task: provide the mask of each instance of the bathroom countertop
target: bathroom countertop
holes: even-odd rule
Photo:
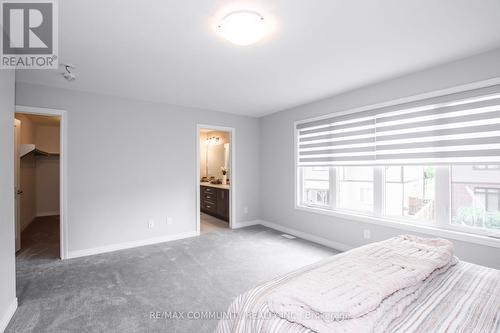
[[[216,184],[212,184],[208,182],[200,182],[201,187],[202,186],[215,187],[213,188],[225,189],[229,190],[230,189],[230,185]]]

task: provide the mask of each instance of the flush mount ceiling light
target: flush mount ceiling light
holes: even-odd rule
[[[252,11],[236,11],[230,13],[224,17],[218,25],[218,29],[224,38],[237,45],[243,46],[253,44],[260,40],[266,32],[264,19],[263,16],[256,12]]]

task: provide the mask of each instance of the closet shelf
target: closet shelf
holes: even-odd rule
[[[37,148],[34,144],[21,144],[20,147],[20,157],[22,158],[31,154],[33,154],[36,156],[42,156],[47,157],[54,156],[58,156],[61,154],[57,153],[53,153],[47,152]]]

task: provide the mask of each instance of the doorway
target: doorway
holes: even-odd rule
[[[196,221],[198,234],[220,231],[234,226],[235,180],[235,129],[233,128],[211,125],[197,125],[196,156],[197,166],[196,171],[197,183],[196,181],[197,206]]]
[[[16,106],[15,121],[14,159],[15,163],[15,215],[16,259],[19,266],[49,260],[66,259],[67,251],[65,219],[65,164],[66,116],[65,111],[21,106]]]

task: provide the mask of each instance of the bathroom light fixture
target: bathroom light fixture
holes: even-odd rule
[[[252,11],[246,11],[235,11],[228,14],[222,19],[218,26],[218,29],[224,38],[237,45],[243,46],[253,44],[260,40],[266,32],[266,27],[263,16],[256,12]]]
[[[216,145],[220,144],[220,137],[211,137],[206,139],[206,144],[209,145]]]

